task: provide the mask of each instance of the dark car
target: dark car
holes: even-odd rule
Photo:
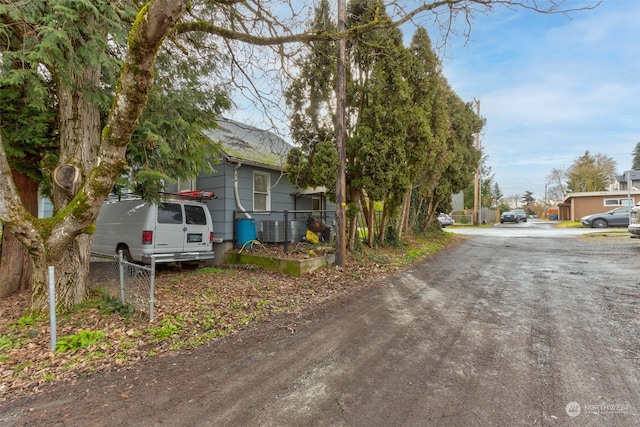
[[[581,218],[582,225],[586,227],[599,228],[604,228],[612,226],[629,226],[629,215],[630,207],[624,206],[603,213],[588,215]]]
[[[516,213],[518,217],[518,220],[523,222],[527,222],[527,215],[523,209],[514,209],[512,212]]]
[[[438,217],[438,220],[443,228],[454,224],[454,220],[448,215],[443,213],[440,213]]]
[[[510,222],[517,223],[520,221],[519,217],[517,213],[512,211],[508,211],[501,214],[500,221],[500,223]]]

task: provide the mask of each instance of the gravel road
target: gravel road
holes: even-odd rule
[[[627,426],[640,424],[640,289],[638,277],[640,241],[621,237],[599,238],[535,233],[510,235],[507,228],[496,234],[468,236],[463,243],[442,252],[404,273],[303,315],[283,315],[192,352],[151,359],[130,371],[100,374],[0,408],[1,425],[96,426],[153,425],[190,426],[545,426]]]

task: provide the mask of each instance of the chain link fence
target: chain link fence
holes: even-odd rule
[[[124,304],[130,304],[137,310],[148,313],[150,322],[154,317],[155,260],[153,258],[151,266],[147,266],[130,263],[122,257],[122,253],[118,256],[91,253],[90,270],[90,287],[97,290],[101,290],[112,298],[117,299]]]

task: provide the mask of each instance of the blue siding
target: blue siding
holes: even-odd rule
[[[240,209],[236,204],[234,189],[234,172],[235,164],[224,163],[216,165],[214,174],[201,174],[197,180],[197,189],[207,191],[214,191],[218,198],[208,202],[214,225],[215,238],[221,238],[226,241],[232,241],[234,236],[234,217],[233,212]],[[280,176],[280,172],[250,165],[242,165],[238,171],[238,188],[240,201],[245,210],[254,211],[253,200],[253,171],[266,172],[270,174],[271,193],[271,211],[294,210],[297,203],[298,209],[310,209],[310,201],[305,204],[306,200],[301,204],[301,199],[295,200],[294,194],[297,192],[292,185],[286,178]],[[265,220],[283,220],[283,214],[279,213],[267,214],[251,213],[258,223]]]
[[[215,166],[215,172],[199,175],[196,184],[197,190],[214,191],[218,198],[207,202],[212,217],[215,238],[233,242],[235,225],[234,212],[240,210],[236,203],[234,188],[234,163],[223,162]],[[253,212],[253,177],[254,171],[270,174],[270,185],[271,211],[284,211],[305,210],[309,212],[312,208],[312,198],[308,196],[295,196],[300,191],[296,190],[286,177],[280,177],[280,171],[244,164],[238,170],[238,186],[240,201],[245,210]],[[262,221],[284,221],[284,213],[262,213],[250,212],[251,217],[255,219],[258,232],[262,229]],[[306,230],[306,221],[308,213],[289,215],[289,220],[299,221],[299,230]],[[327,219],[328,225],[335,226],[334,215],[330,213]],[[327,201],[325,208],[331,212],[335,212],[335,205]]]

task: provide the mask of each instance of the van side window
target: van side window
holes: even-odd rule
[[[163,203],[162,206],[158,206],[158,223],[173,224],[182,224],[182,210],[180,204],[170,203]]]
[[[207,224],[206,217],[204,210],[202,206],[186,205],[184,205],[185,209],[186,223],[188,224],[205,225]]]

